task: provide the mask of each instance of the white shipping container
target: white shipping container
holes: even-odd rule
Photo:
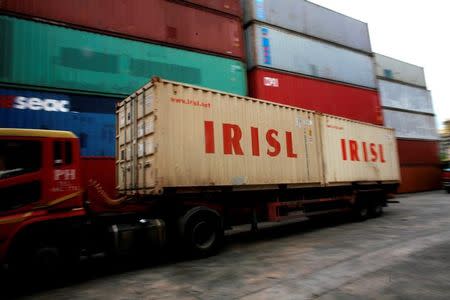
[[[392,110],[384,109],[384,114],[385,126],[389,127],[394,128],[396,132],[396,136],[399,138],[419,139],[430,140],[438,140],[439,138],[436,127],[435,119],[434,116]]]
[[[372,52],[371,48],[368,25],[365,23],[310,2],[301,0],[244,0],[244,21],[247,23],[254,20],[270,24],[329,41],[369,53]]]
[[[277,28],[258,24],[253,24],[246,29],[246,35],[248,66],[249,69],[258,66],[272,68],[352,84],[370,88],[376,88],[375,73],[372,59],[369,55],[336,46]]]
[[[418,66],[408,63],[392,58],[379,54],[375,54],[376,72],[377,76],[395,80],[409,84],[415,85],[426,88],[426,84],[424,70],[422,67]]]
[[[430,91],[424,89],[411,86],[388,81],[384,80],[379,80],[379,89],[381,100],[382,106],[386,107],[402,109],[426,113],[434,114],[434,113]]]
[[[305,187],[365,181],[397,181],[400,175],[393,130],[316,113],[296,108],[163,80],[154,80],[119,104],[117,115],[117,173],[119,190],[129,193],[160,194],[166,188],[183,188],[231,186],[238,189],[278,188],[281,183],[290,187]]]

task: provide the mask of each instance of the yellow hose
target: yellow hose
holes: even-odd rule
[[[93,187],[93,188],[103,201],[105,203],[110,206],[118,206],[124,203],[128,198],[127,196],[124,196],[117,199],[114,199],[108,196],[108,195],[104,190],[100,183],[90,178],[88,187]]]

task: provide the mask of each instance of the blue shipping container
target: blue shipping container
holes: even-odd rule
[[[81,155],[86,156],[115,156],[115,104],[118,99],[103,97],[68,94],[41,92],[27,90],[9,89],[0,89],[0,127],[9,128],[26,128],[60,130],[68,130],[73,132],[80,138],[81,150]]]

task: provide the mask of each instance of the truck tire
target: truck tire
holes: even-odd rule
[[[64,263],[64,261],[61,248],[52,243],[40,242],[34,243],[24,243],[20,245],[16,245],[15,253],[10,258],[8,265],[8,267],[14,276],[18,276],[27,280],[31,280],[39,282],[58,278],[62,270]]]
[[[197,207],[188,211],[180,220],[181,237],[183,241],[183,245],[189,255],[193,257],[205,257],[216,253],[220,248],[222,246],[224,233],[221,216],[216,211],[205,207]]]
[[[358,222],[362,222],[368,219],[369,215],[369,207],[368,202],[363,199],[359,199],[354,205],[353,210],[353,216],[354,220]]]
[[[61,249],[58,246],[50,244],[43,244],[34,248],[32,252],[31,261],[31,267],[33,271],[42,272],[47,277],[51,278],[55,278],[59,275],[62,270],[62,266],[64,265],[64,261]]]
[[[374,218],[379,217],[383,214],[383,205],[382,201],[378,200],[379,199],[375,199],[370,203],[369,210],[369,215]]]

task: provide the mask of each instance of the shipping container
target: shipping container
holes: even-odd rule
[[[325,113],[374,124],[383,125],[379,96],[377,92],[373,90],[322,80],[296,75],[289,73],[283,73],[266,69],[256,68],[248,72],[249,95],[252,97]]]
[[[116,187],[115,168],[116,166],[115,161],[115,157],[98,157],[86,156],[81,158],[80,170],[82,177],[82,186],[86,187],[87,199],[91,200],[90,209],[96,211],[100,210],[102,208],[94,207],[103,204],[106,206],[105,200],[99,195],[95,189],[90,187],[91,186],[98,183],[106,194],[113,199],[118,197]],[[102,207],[104,211],[106,207]]]
[[[402,165],[437,165],[440,163],[439,152],[439,141],[419,140],[411,140],[397,139],[398,150],[400,163]]]
[[[245,68],[242,62],[225,58],[157,45],[108,36],[4,16],[0,16],[0,76],[0,84],[15,85],[22,85],[71,91],[75,93],[81,91],[121,97],[128,95],[147,82],[154,75],[208,87],[242,95],[246,95],[246,79]]]
[[[431,95],[430,91],[424,89],[402,84],[397,83],[380,79],[378,80],[379,88],[381,99],[382,106],[389,108],[394,108],[413,111],[434,114]]]
[[[398,111],[387,109],[383,109],[384,120],[385,122],[385,126],[393,128],[396,130],[396,136],[399,138],[415,139],[432,140],[440,140],[437,132],[435,117],[430,115],[426,115],[418,113],[412,113],[408,112]]]
[[[115,156],[115,106],[118,99],[104,97],[68,94],[55,93],[13,89],[0,89],[0,128],[26,128],[37,129],[68,130],[74,132],[80,139],[81,151],[81,155],[88,156]]]
[[[22,89],[0,88],[0,108],[22,110],[29,110],[38,112],[45,111],[50,112],[65,113],[69,112],[76,113],[82,113],[86,112],[90,113],[115,114],[116,104],[121,98],[114,98],[98,96],[91,96],[82,94],[60,93],[31,90]]]
[[[398,181],[400,174],[397,147],[394,130],[387,128],[366,124],[324,114],[321,118],[321,141],[323,149],[323,160],[325,172],[325,180],[327,184],[332,184],[346,182],[348,183],[362,181]]]
[[[215,10],[242,18],[243,15],[240,0],[217,0],[213,1],[209,0],[184,0],[187,2],[206,7]]]
[[[136,0],[125,2],[121,0],[92,0],[88,1],[76,0],[31,0],[19,2],[12,0],[0,1],[0,9],[18,14],[82,27],[122,36],[148,40],[201,50],[242,59],[244,58],[243,31],[240,19],[204,10],[200,7],[187,5],[182,2],[177,2],[165,0]]]
[[[408,63],[389,57],[379,54],[375,54],[375,58],[376,72],[377,76],[410,84],[425,88],[426,88],[426,83],[425,79],[424,70],[422,67],[418,66]]]
[[[248,68],[251,69],[257,66],[265,67],[307,75],[371,88],[376,88],[374,69],[372,58],[368,55],[336,46],[277,28],[260,24],[253,24],[246,29],[246,35]]]
[[[18,110],[15,111],[0,109],[0,128],[6,127],[9,128],[24,128],[45,129],[66,130],[74,132],[80,139],[81,155],[86,156],[114,156],[115,120],[114,115],[91,113],[69,113],[65,114],[48,112],[41,112],[37,113],[32,111]]]
[[[310,111],[251,98],[244,98],[239,96],[163,80],[154,80],[119,104],[117,115],[117,173],[119,190],[132,193],[138,191],[144,194],[160,194],[165,188],[238,186],[243,189],[264,186],[277,188],[279,184],[285,184],[289,187],[321,186],[363,181],[399,181],[399,171],[396,144],[393,130],[336,117],[318,114]],[[176,127],[172,120],[177,120]]]
[[[441,188],[441,170],[439,165],[422,165],[420,166],[401,166],[401,183],[398,190],[399,193],[407,193],[420,192],[439,189]]]
[[[313,3],[301,0],[244,0],[244,22],[247,23],[254,20],[284,28],[332,42],[369,53],[372,52],[371,47],[369,33],[367,24]]]

